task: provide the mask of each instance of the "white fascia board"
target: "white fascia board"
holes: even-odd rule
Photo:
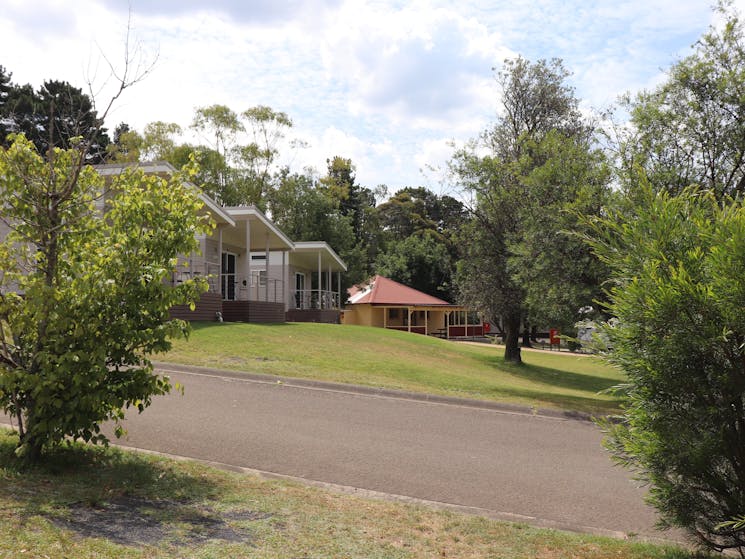
[[[164,161],[151,162],[95,165],[92,167],[102,176],[113,176],[123,173],[125,169],[132,168],[141,170],[147,174],[155,174],[162,173],[172,175],[178,171],[171,163]],[[185,181],[186,185],[198,192],[199,198],[210,211],[220,220],[231,226],[235,226],[235,221],[225,212],[223,208],[197,186],[189,181]]]
[[[210,197],[206,194],[200,192],[199,196],[200,200],[204,203],[207,208],[215,214],[226,223],[231,226],[234,227],[236,224],[235,220],[220,206]]]
[[[247,217],[253,217],[257,219],[261,222],[284,243],[289,250],[293,250],[295,248],[295,244],[262,212],[254,206],[240,206],[238,207],[225,207],[224,209],[232,218]]]
[[[347,271],[347,267],[345,263],[329,244],[324,241],[300,241],[295,243],[295,252],[310,252],[319,250],[324,251],[335,260],[339,267],[346,271]]]

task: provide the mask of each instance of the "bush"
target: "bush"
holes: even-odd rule
[[[109,189],[116,194],[108,204],[105,219],[95,209],[94,200],[103,194],[103,180],[92,168],[84,166],[85,150],[52,150],[44,160],[21,135],[8,150],[0,150],[0,206],[10,233],[0,241],[0,408],[16,419],[20,436],[19,453],[33,460],[47,447],[69,438],[106,442],[98,427],[102,421],[122,419],[124,408],[145,409],[153,396],[170,391],[168,378],[154,374],[149,355],[169,349],[169,338],[185,334],[187,325],[168,318],[171,305],[192,303],[206,287],[204,281],[190,281],[173,288],[166,281],[176,264],[176,255],[197,250],[195,235],[209,230],[208,218],[200,216],[201,201],[180,174],[167,179],[130,170],[115,178]]]
[[[635,205],[595,223],[594,238],[590,241],[598,255],[613,269],[614,282],[608,291],[610,311],[619,321],[606,329],[613,348],[609,358],[627,373],[629,402],[622,424],[607,424],[607,445],[618,461],[637,471],[642,479],[650,483],[650,502],[660,511],[662,527],[683,527],[697,536],[705,545],[718,550],[733,548],[744,551],[745,533],[720,524],[745,512],[745,210],[740,202],[718,202],[711,194],[690,188],[678,196],[654,193],[644,185]]]

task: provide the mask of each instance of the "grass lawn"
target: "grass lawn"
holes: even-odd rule
[[[552,352],[523,352],[524,366],[515,366],[504,362],[502,349],[497,346],[465,344],[419,335],[368,327],[302,323],[266,325],[234,323],[196,323],[189,341],[177,341],[171,351],[157,358],[171,362],[296,377],[524,404],[529,406],[559,408],[602,414],[617,412],[621,401],[618,397],[600,392],[625,381],[622,374],[597,358]]]
[[[419,507],[343,495],[301,485],[212,469],[194,462],[178,462],[152,456],[78,445],[58,450],[41,465],[29,470],[20,470],[13,453],[17,435],[0,428],[0,558],[98,558],[284,558],[477,558],[526,559],[557,558],[692,559],[697,556],[682,549],[553,531]]]

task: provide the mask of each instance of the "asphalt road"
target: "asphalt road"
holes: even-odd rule
[[[632,533],[648,537],[672,538],[654,529],[655,513],[643,503],[644,491],[633,482],[629,473],[613,465],[601,445],[602,433],[592,424],[585,421],[353,393],[236,378],[178,372],[170,376],[185,387],[185,393],[158,398],[142,415],[131,414],[124,424],[128,434],[123,445],[329,483],[485,510],[500,518],[524,518],[535,524],[598,532]]]

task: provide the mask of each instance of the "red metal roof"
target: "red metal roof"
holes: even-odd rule
[[[349,304],[361,304],[365,303],[383,305],[428,306],[435,306],[450,305],[450,303],[401,284],[390,279],[380,276],[376,276],[366,283],[354,286],[348,290]]]

